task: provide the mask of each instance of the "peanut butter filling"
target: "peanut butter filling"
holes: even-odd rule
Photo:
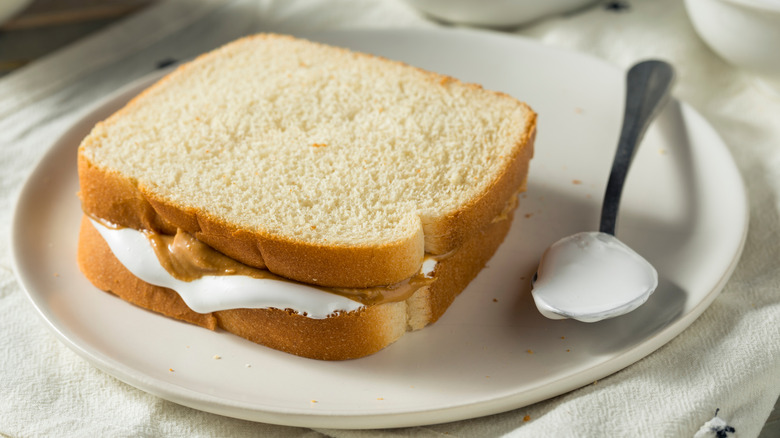
[[[291,282],[296,282],[276,275],[267,270],[247,266],[215,250],[179,228],[175,236],[165,235],[148,231],[144,231],[161,264],[174,278],[188,282],[208,275],[241,275],[255,278]],[[392,285],[377,287],[352,289],[330,288],[311,285],[306,285],[329,293],[333,293],[359,302],[365,305],[373,305],[406,300],[419,289],[430,285],[434,279],[420,273],[410,278]]]
[[[143,231],[155,252],[160,263],[173,277],[179,280],[189,282],[208,275],[240,275],[263,279],[282,279],[269,271],[248,266],[241,263],[215,250],[181,229],[177,229],[177,233],[173,236],[156,233],[148,231]]]

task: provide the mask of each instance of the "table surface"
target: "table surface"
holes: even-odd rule
[[[0,77],[18,69],[31,62],[113,23],[154,3],[157,0],[114,0],[107,2],[100,0],[37,0],[18,15],[0,26]],[[780,400],[779,398],[758,438],[780,437]]]

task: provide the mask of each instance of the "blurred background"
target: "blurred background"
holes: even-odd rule
[[[0,61],[0,77],[66,45],[152,4],[154,0],[0,0]],[[3,23],[3,17],[8,19]]]

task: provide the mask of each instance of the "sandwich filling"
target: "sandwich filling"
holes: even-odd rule
[[[267,308],[288,309],[310,318],[321,319],[339,313],[357,310],[366,305],[372,305],[406,300],[419,289],[432,283],[437,257],[426,256],[419,273],[404,281],[389,286],[355,289],[318,287],[294,281],[275,275],[269,271],[248,266],[222,254],[180,229],[174,237],[151,232],[113,226],[91,218],[91,222],[101,235],[119,261],[134,275],[145,282],[174,290],[194,312],[202,313],[241,308]]]
[[[147,230],[141,231],[116,225],[90,216],[90,221],[122,265],[138,278],[152,285],[169,288],[177,292],[190,309],[198,313],[209,313],[222,310],[245,308],[255,309],[270,308],[289,310],[310,318],[323,319],[338,313],[355,311],[365,306],[406,300],[418,290],[434,282],[434,271],[438,262],[452,254],[432,255],[426,253],[419,273],[398,283],[385,286],[365,288],[337,288],[310,285],[276,275],[267,270],[246,265],[217,251],[179,228],[175,235],[166,235]],[[518,195],[508,198],[503,211],[490,222],[505,221],[518,203]]]

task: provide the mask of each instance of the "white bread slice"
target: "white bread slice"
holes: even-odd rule
[[[442,255],[458,248],[469,238],[485,229],[524,185],[533,148],[536,114],[526,105],[506,95],[397,62],[285,36],[259,35],[236,41],[180,67],[95,128],[81,144],[78,156],[82,206],[86,214],[123,226],[172,234],[178,227],[237,260],[301,282],[338,287],[363,287],[392,284],[418,272],[425,252]]]

